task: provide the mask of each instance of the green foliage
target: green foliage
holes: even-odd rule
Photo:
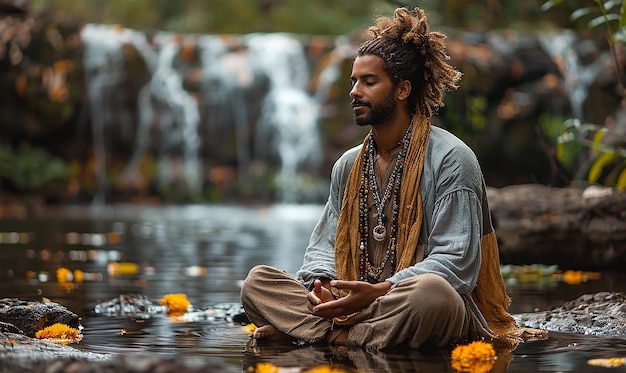
[[[566,165],[570,164],[573,155],[579,158],[583,150],[590,149],[588,161],[583,164],[584,168],[588,167],[587,180],[589,184],[601,183],[608,186],[616,187],[621,190],[626,190],[626,142],[622,141],[617,144],[602,141],[611,129],[600,125],[586,123],[582,125],[578,119],[570,119],[563,122],[563,131],[557,138],[557,158],[561,163]],[[573,22],[581,22],[586,20],[585,29],[593,29],[603,26],[606,30],[608,42],[615,61],[617,78],[622,92],[622,103],[626,95],[626,91],[616,52],[616,43],[623,43],[626,39],[626,0],[610,0],[606,1],[598,0],[590,0],[596,5],[580,7],[573,10],[570,17]],[[547,11],[562,3],[571,2],[580,3],[575,0],[549,0],[543,4],[542,9]],[[571,144],[575,142],[584,145],[584,148],[578,150]]]
[[[326,35],[341,35],[350,33],[370,23],[373,15],[380,14],[388,14],[396,7],[388,1],[380,0],[346,1],[338,2],[334,0],[285,0],[190,0],[182,1],[160,0],[33,0],[32,6],[35,13],[53,9],[70,14],[87,22],[110,24],[121,24],[127,27],[142,30],[160,30],[187,33],[218,33],[241,34],[255,32],[284,32]]]
[[[27,146],[23,146],[16,150],[9,145],[0,143],[0,179],[4,179],[10,182],[17,189],[22,192],[41,191],[47,186],[56,182],[64,182],[70,177],[70,167],[62,160],[50,154],[46,151],[40,148],[36,148]]]

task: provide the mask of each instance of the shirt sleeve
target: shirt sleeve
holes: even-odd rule
[[[336,268],[334,248],[336,234],[342,197],[341,180],[340,174],[342,169],[342,162],[338,161],[333,168],[331,178],[330,193],[322,214],[312,233],[304,256],[303,263],[301,267],[296,274],[299,281],[307,288],[311,288],[313,281],[317,278],[323,277],[331,279],[336,279]]]
[[[331,279],[336,279],[336,270],[335,253],[334,249],[336,234],[346,181],[361,147],[360,145],[345,152],[335,163],[331,172],[329,197],[326,203],[321,217],[311,235],[308,246],[305,252],[303,263],[296,275],[299,281],[308,288],[311,288],[313,281],[317,278],[323,277]]]
[[[334,250],[334,241],[338,218],[329,199],[326,204],[322,215],[315,227],[312,233],[304,256],[303,263],[296,275],[299,280],[308,289],[316,278],[324,277],[332,279],[336,279],[336,272]]]

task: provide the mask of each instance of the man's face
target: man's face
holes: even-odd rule
[[[372,55],[364,55],[356,58],[354,62],[351,76],[352,86],[350,93],[355,121],[360,126],[372,125],[373,126],[387,122],[392,118],[396,107],[395,89],[391,81],[383,68],[383,62],[380,57]]]

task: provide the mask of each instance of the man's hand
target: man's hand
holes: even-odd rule
[[[378,297],[386,294],[391,287],[391,283],[386,281],[376,284],[372,284],[362,281],[348,281],[332,280],[329,285],[336,288],[350,290],[350,294],[338,300],[331,300],[319,303],[313,307],[312,311],[314,315],[322,317],[330,318],[338,316],[348,315],[361,310],[367,307]]]
[[[329,279],[323,279],[324,281],[318,279],[314,281],[314,286],[313,290],[309,292],[308,297],[309,303],[308,307],[312,312],[314,307],[325,302],[334,300],[334,298],[330,291]]]

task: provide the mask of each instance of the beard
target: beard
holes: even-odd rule
[[[370,111],[366,114],[361,116],[356,116],[355,121],[358,126],[369,126],[367,125],[375,126],[385,122],[391,119],[395,110],[396,106],[396,102],[392,91],[391,93],[380,102],[376,104],[372,105],[371,103],[363,102],[361,103],[366,103],[370,107]]]

